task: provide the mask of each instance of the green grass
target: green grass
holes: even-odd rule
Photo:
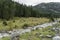
[[[1,39],[0,40],[10,40],[10,37],[5,37]]]
[[[20,17],[22,18],[16,17],[15,18],[8,21],[7,21],[4,20],[3,22],[0,18],[0,31],[3,30],[10,30],[15,29],[19,29],[23,28],[24,25],[27,24],[27,26],[31,27],[41,24],[48,22],[49,22],[49,19],[45,18],[36,18],[32,17],[26,18]],[[7,23],[7,25],[5,25],[2,23],[5,21],[6,23],[5,24]]]

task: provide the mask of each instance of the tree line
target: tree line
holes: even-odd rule
[[[20,4],[11,0],[0,0],[0,18],[5,19],[9,19],[17,16],[18,17],[33,17],[37,16],[36,13],[37,15],[37,11],[33,10],[32,6],[27,7],[26,5]]]

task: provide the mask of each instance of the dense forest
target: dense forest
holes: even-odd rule
[[[53,17],[52,13],[49,14],[48,12],[48,14],[44,13],[42,12],[44,11],[39,11],[34,8],[32,7],[34,6],[28,6],[15,2],[11,0],[0,0],[0,18],[4,19],[8,19],[6,20],[11,19],[14,17]]]
[[[11,0],[0,0],[0,18],[5,19],[10,19],[14,17],[33,17],[37,16],[36,13],[37,15],[37,11],[34,10],[33,11],[32,6],[27,7],[26,5],[20,4],[16,2],[14,2]]]

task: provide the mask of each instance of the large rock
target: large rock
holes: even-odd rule
[[[60,36],[56,36],[52,38],[54,39],[52,40],[60,40]]]

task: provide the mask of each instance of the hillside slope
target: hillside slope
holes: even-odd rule
[[[49,3],[42,3],[35,6],[34,7],[34,8],[39,10],[41,14],[42,13],[46,13],[44,14],[48,13],[46,14],[52,14],[56,16],[60,17],[60,3],[58,2],[51,2]]]

